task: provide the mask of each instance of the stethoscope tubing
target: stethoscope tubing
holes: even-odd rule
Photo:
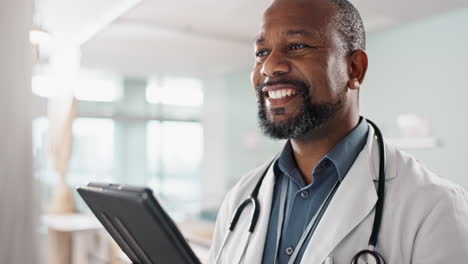
[[[382,220],[383,212],[385,189],[385,148],[382,134],[377,125],[368,119],[366,120],[373,128],[377,137],[377,142],[379,150],[379,175],[377,191],[378,198],[377,200],[374,221],[371,235],[369,239],[369,249],[363,250],[357,253],[353,258],[351,262],[353,264],[358,264],[359,259],[364,255],[371,256],[377,264],[385,264],[383,257],[374,250],[377,243]],[[260,212],[260,206],[258,200],[258,194],[263,181],[270,167],[277,157],[275,157],[266,168],[253,190],[250,196],[246,199],[238,206],[230,223],[228,231],[215,258],[215,264],[218,262],[222,252],[231,234],[234,230],[239,220],[242,213],[247,206],[251,204],[253,208],[250,225],[248,230],[249,234],[246,242],[242,250],[241,254],[237,263],[240,263],[244,255],[250,241],[251,236],[254,231],[257,224]]]

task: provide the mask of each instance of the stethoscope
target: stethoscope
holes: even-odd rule
[[[351,259],[351,264],[357,264],[361,263],[372,264],[386,264],[383,258],[375,249],[380,228],[383,212],[385,185],[385,149],[382,134],[379,128],[371,121],[366,119],[369,124],[373,127],[376,135],[379,149],[379,176],[377,192],[378,197],[376,205],[376,209],[372,232],[368,244],[368,249],[361,250]],[[248,236],[237,262],[240,263],[250,242],[251,236],[254,231],[258,221],[260,210],[260,206],[258,200],[258,194],[263,181],[267,173],[268,169],[276,158],[266,167],[266,168],[253,190],[250,196],[241,203],[236,210],[230,223],[228,231],[215,258],[215,264],[218,262],[222,252],[231,234],[234,230],[244,209],[251,204],[253,208],[251,219],[248,231]],[[336,190],[338,186],[337,183],[329,194],[322,205],[319,209],[316,215],[316,217],[323,208],[323,206]],[[308,233],[316,219],[314,216],[305,233]],[[297,249],[301,248],[304,238],[308,235],[304,234]],[[283,194],[285,187],[283,187],[282,192]],[[284,207],[284,201],[283,204],[279,207]],[[290,263],[294,262],[295,256],[294,258]],[[278,232],[278,237],[280,236],[280,232]]]

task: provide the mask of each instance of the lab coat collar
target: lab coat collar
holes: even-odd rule
[[[311,238],[302,259],[309,263],[322,263],[340,242],[358,225],[370,214],[375,206],[378,197],[374,181],[378,180],[378,163],[379,151],[372,127],[370,126],[366,145],[356,159],[345,178],[338,189],[321,219],[314,234]],[[387,176],[387,180],[394,178],[396,174],[386,169]],[[387,160],[391,159],[390,155],[386,155]],[[387,167],[394,167],[387,164]]]
[[[322,263],[340,242],[358,225],[370,214],[375,206],[377,199],[377,194],[375,184],[378,178],[378,173],[379,151],[373,128],[369,125],[369,131],[366,144],[356,159],[345,178],[336,192],[308,244],[302,259],[307,263]],[[259,203],[261,207],[259,218],[256,229],[251,238],[250,245],[256,245],[248,247],[245,254],[244,263],[261,263],[263,255],[264,246],[269,223],[275,181],[273,166],[269,166],[268,170],[258,195]],[[386,180],[389,180],[396,176],[394,162],[394,149],[389,147],[386,143]],[[271,162],[267,162],[259,171],[259,177]],[[246,229],[248,224],[246,221],[244,229]]]
[[[369,132],[366,144],[362,152],[366,151],[366,157],[368,162],[369,169],[374,181],[378,181],[379,175],[379,160],[380,154],[378,145],[377,141],[373,127],[369,124]],[[385,180],[388,181],[392,179],[397,176],[396,171],[396,162],[395,158],[396,152],[395,154],[396,149],[393,145],[386,143],[384,138],[385,158],[385,165],[386,163],[385,172]]]

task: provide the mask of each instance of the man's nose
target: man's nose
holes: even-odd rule
[[[272,51],[268,56],[264,62],[263,62],[261,70],[261,74],[264,76],[271,76],[269,77],[281,75],[287,73],[289,73],[290,69],[290,65],[285,55],[280,52],[278,52]]]

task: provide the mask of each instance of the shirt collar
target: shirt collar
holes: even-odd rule
[[[368,126],[366,120],[361,117],[358,125],[335,146],[318,164],[314,171],[316,170],[328,168],[333,165],[336,169],[339,180],[342,181],[358,155],[365,145],[368,131]],[[294,180],[299,183],[303,182],[302,176],[297,166],[293,153],[291,142],[288,140],[285,145],[279,156],[277,164],[279,170],[290,177]]]
[[[288,140],[279,156],[278,163],[279,168],[284,172],[291,171],[297,168],[296,162],[293,153],[291,142],[292,141]]]
[[[342,181],[354,162],[356,158],[363,148],[365,146],[368,132],[368,125],[366,120],[361,117],[359,122],[357,126],[335,146],[325,157],[332,162],[336,169],[340,181]]]

